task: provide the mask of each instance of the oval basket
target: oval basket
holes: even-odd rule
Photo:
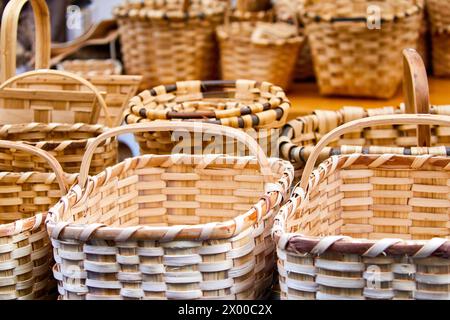
[[[240,129],[255,138],[269,156],[276,156],[278,151],[277,144],[280,129],[286,122],[290,107],[290,103],[282,89],[267,82],[259,82],[247,80],[237,80],[235,81],[193,81],[179,82],[174,85],[160,86],[141,93],[130,100],[129,107],[125,115],[125,122],[129,124],[159,120],[184,121],[193,121],[217,124]],[[193,153],[202,152],[211,144],[206,140],[202,145],[197,146],[181,141],[170,132],[154,133],[145,132],[137,134],[136,138],[140,145],[142,153],[165,154],[172,153],[176,146],[183,147],[183,153]],[[234,142],[230,144],[213,143],[207,152],[212,153],[220,153],[235,154],[240,151]]]

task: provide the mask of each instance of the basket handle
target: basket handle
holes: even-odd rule
[[[10,149],[14,149],[22,151],[39,157],[45,160],[49,165],[55,175],[61,191],[63,196],[67,192],[67,188],[64,176],[65,174],[59,162],[51,155],[43,150],[23,143],[19,143],[10,141],[0,140],[0,148]]]
[[[205,132],[230,137],[244,144],[249,150],[251,154],[255,155],[260,165],[262,174],[265,175],[271,175],[271,171],[270,164],[264,152],[254,139],[242,131],[229,127],[219,125],[194,122],[157,121],[146,123],[140,123],[118,127],[112,129],[100,135],[90,143],[83,157],[81,165],[79,180],[79,184],[83,187],[86,185],[90,165],[93,154],[96,148],[104,141],[109,138],[124,134],[153,131],[162,131],[187,130],[190,132]]]
[[[16,59],[17,37],[20,14],[23,7],[28,1],[30,2],[33,10],[35,25],[35,69],[48,69],[50,65],[51,47],[51,41],[50,18],[49,11],[45,0],[14,0],[10,0],[5,8],[3,15],[1,24],[0,47],[0,53],[1,57],[0,66],[0,81],[1,83],[12,77],[16,74]]]
[[[430,114],[429,88],[426,68],[422,59],[418,52],[414,49],[404,49],[403,54],[404,78],[403,84],[405,97],[406,113],[411,114]],[[417,145],[420,147],[429,147],[431,144],[431,131],[430,126],[418,126],[417,131],[417,138],[418,140]]]
[[[0,91],[6,88],[16,82],[31,76],[40,75],[38,74],[47,75],[54,75],[68,78],[78,82],[85,86],[89,89],[95,94],[98,104],[94,104],[94,108],[92,111],[90,124],[96,124],[100,114],[100,109],[104,111],[105,116],[108,127],[113,127],[113,122],[110,115],[105,101],[101,93],[96,86],[95,86],[90,82],[82,77],[72,73],[60,70],[42,69],[44,70],[39,70],[31,71],[20,74],[8,79],[0,85]],[[98,105],[101,106],[99,110]]]
[[[341,126],[334,129],[322,137],[322,138],[315,147],[307,161],[301,179],[300,185],[305,191],[308,185],[309,178],[314,168],[314,166],[319,157],[322,150],[332,141],[345,134],[353,132],[369,127],[389,125],[405,125],[409,124],[418,125],[429,125],[450,126],[450,116],[423,114],[404,114],[400,115],[386,115],[369,117],[356,120],[346,123]]]

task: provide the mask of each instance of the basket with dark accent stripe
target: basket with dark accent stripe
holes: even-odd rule
[[[129,124],[141,122],[149,122],[157,120],[188,121],[196,121],[223,125],[241,129],[257,140],[269,156],[277,155],[277,142],[279,134],[279,130],[286,122],[290,104],[283,90],[279,87],[266,82],[259,82],[247,80],[237,80],[235,81],[192,81],[178,82],[173,85],[159,86],[141,93],[130,100],[129,107],[125,115],[125,122]],[[172,152],[176,145],[183,148],[184,152],[194,152],[208,148],[208,152],[234,154],[236,146],[234,142],[230,144],[215,144],[215,149],[209,141],[200,146],[184,144],[179,144],[171,138],[172,132],[144,133],[136,134],[142,153],[167,154]]]

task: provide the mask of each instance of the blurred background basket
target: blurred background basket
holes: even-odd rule
[[[401,51],[406,48],[417,48],[423,13],[423,0],[388,0],[376,2],[376,6],[369,7],[373,11],[373,15],[367,15],[368,6],[372,3],[362,0],[358,1],[344,0],[340,1],[322,0],[305,0],[302,18],[312,51],[315,71],[321,95],[337,95],[360,96],[378,98],[390,98],[396,93],[401,82]]]
[[[271,286],[274,273],[274,244],[269,237],[273,218],[290,187],[293,172],[290,163],[277,159],[268,160],[256,142],[241,131],[211,124],[201,126],[197,123],[166,121],[156,121],[117,128],[100,137],[91,144],[84,159],[79,182],[62,200],[50,210],[47,227],[54,246],[55,261],[54,276],[59,281],[60,299],[256,299],[265,297]],[[206,134],[223,135],[241,141],[250,151],[251,157],[234,157],[222,155],[145,155],[128,159],[89,179],[87,173],[92,152],[103,140],[119,134],[167,130],[171,131],[184,130]],[[80,268],[79,272],[67,273],[73,268]]]
[[[125,122],[129,124],[159,120],[178,121],[194,121],[217,124],[240,129],[255,138],[269,156],[276,156],[278,152],[277,142],[279,135],[280,129],[286,122],[290,107],[290,103],[283,90],[279,87],[267,82],[259,82],[247,80],[237,80],[235,81],[192,81],[178,82],[174,85],[160,86],[141,93],[130,100],[129,107],[125,114]],[[167,154],[174,152],[175,148],[183,147],[183,151],[190,153],[202,152],[207,148],[209,153],[216,153],[239,154],[240,148],[234,144],[219,144],[214,141],[204,141],[202,145],[191,145],[190,141],[173,141],[171,132],[146,132],[135,135],[142,153]],[[214,147],[208,147],[208,145],[216,146],[219,150]]]
[[[118,22],[125,70],[126,74],[137,74],[143,76],[142,89],[147,89],[159,84],[168,84],[183,80],[208,79],[216,79],[218,52],[215,36],[215,27],[223,21],[224,4],[218,1],[196,0],[192,1],[184,0],[156,1],[152,0],[141,3],[132,3],[128,2],[116,8],[114,12]]]
[[[432,46],[433,58],[432,56],[433,64],[433,71],[436,76],[449,77],[450,75],[450,4],[448,1],[434,0],[428,0],[427,4],[431,26]]]

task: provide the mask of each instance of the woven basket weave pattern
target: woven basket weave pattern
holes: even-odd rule
[[[387,1],[381,2],[384,21],[379,30],[369,30],[366,21],[335,21],[331,19],[366,17],[367,1],[361,1],[353,3],[346,1],[333,1],[317,2],[312,1],[306,1],[304,18],[306,26],[306,32],[312,52],[315,70],[321,94],[328,95],[334,94],[339,95],[364,96],[379,98],[390,98],[396,93],[401,82],[402,75],[401,68],[401,53],[404,48],[417,48],[420,27],[422,19],[422,11],[419,5],[420,1]],[[318,14],[323,19],[318,22],[313,18]],[[398,14],[396,21],[391,20]]]
[[[436,237],[445,238],[449,236],[448,212],[450,191],[448,186],[450,161],[448,157],[428,157],[420,159],[413,156],[355,155],[336,157],[324,163],[314,176],[321,180],[311,178],[313,187],[308,193],[308,201],[300,189],[295,192],[287,209],[286,232],[299,233],[305,236],[293,236],[278,249],[280,281],[282,298],[301,299],[449,299],[448,282],[450,274],[450,263],[444,251],[449,249],[444,239],[436,245],[436,240],[426,241],[411,248],[408,254],[396,253],[394,245],[410,239],[426,240]],[[339,240],[346,241],[346,236],[373,240],[362,240],[360,249],[344,250],[344,243],[338,249],[324,251]],[[306,240],[311,239],[317,244],[316,251],[303,255],[300,237]],[[444,243],[443,254],[434,253]],[[379,256],[380,250],[388,253]],[[419,252],[422,247],[428,248]]]
[[[261,201],[273,209],[263,212],[259,223],[231,228],[229,239],[214,239],[213,227],[230,220],[245,221],[249,217],[246,212],[257,202],[256,208],[260,208],[261,202],[260,197],[264,192],[264,180],[254,159],[218,158],[206,165],[201,157],[141,156],[121,163],[95,177],[95,183],[83,205],[77,207],[77,202],[82,200],[75,189],[66,197],[69,208],[61,203],[53,208],[49,230],[55,250],[56,263],[54,274],[59,283],[60,299],[214,299],[218,298],[239,299],[254,299],[263,296],[271,284],[273,272],[274,247],[269,234],[280,197],[273,196]],[[281,177],[280,186],[283,194],[288,190],[293,172],[289,165],[278,160],[272,166],[275,181]],[[107,234],[110,227],[123,228],[119,236],[107,241],[100,235],[103,228]],[[65,221],[84,225],[81,234],[71,234],[69,226],[57,224]],[[150,228],[160,228],[150,238],[141,233]],[[192,231],[183,232],[185,226],[194,225]],[[79,268],[79,272],[68,274],[68,269]],[[196,229],[195,224],[208,223]]]
[[[223,6],[194,15],[194,9],[191,17],[185,20],[182,11],[177,19],[164,19],[162,11],[155,11],[140,4],[127,4],[116,10],[119,26],[125,70],[127,74],[139,74],[143,76],[143,87],[148,88],[160,84],[167,84],[182,80],[209,79],[216,79],[215,71],[217,67],[218,55],[215,37],[215,28],[223,21]]]
[[[449,16],[450,10],[450,5],[447,1],[429,0],[427,3],[428,10],[431,23],[433,64],[433,71],[436,76],[450,76],[450,57],[449,53],[450,45],[449,46],[450,38],[450,20]]]

